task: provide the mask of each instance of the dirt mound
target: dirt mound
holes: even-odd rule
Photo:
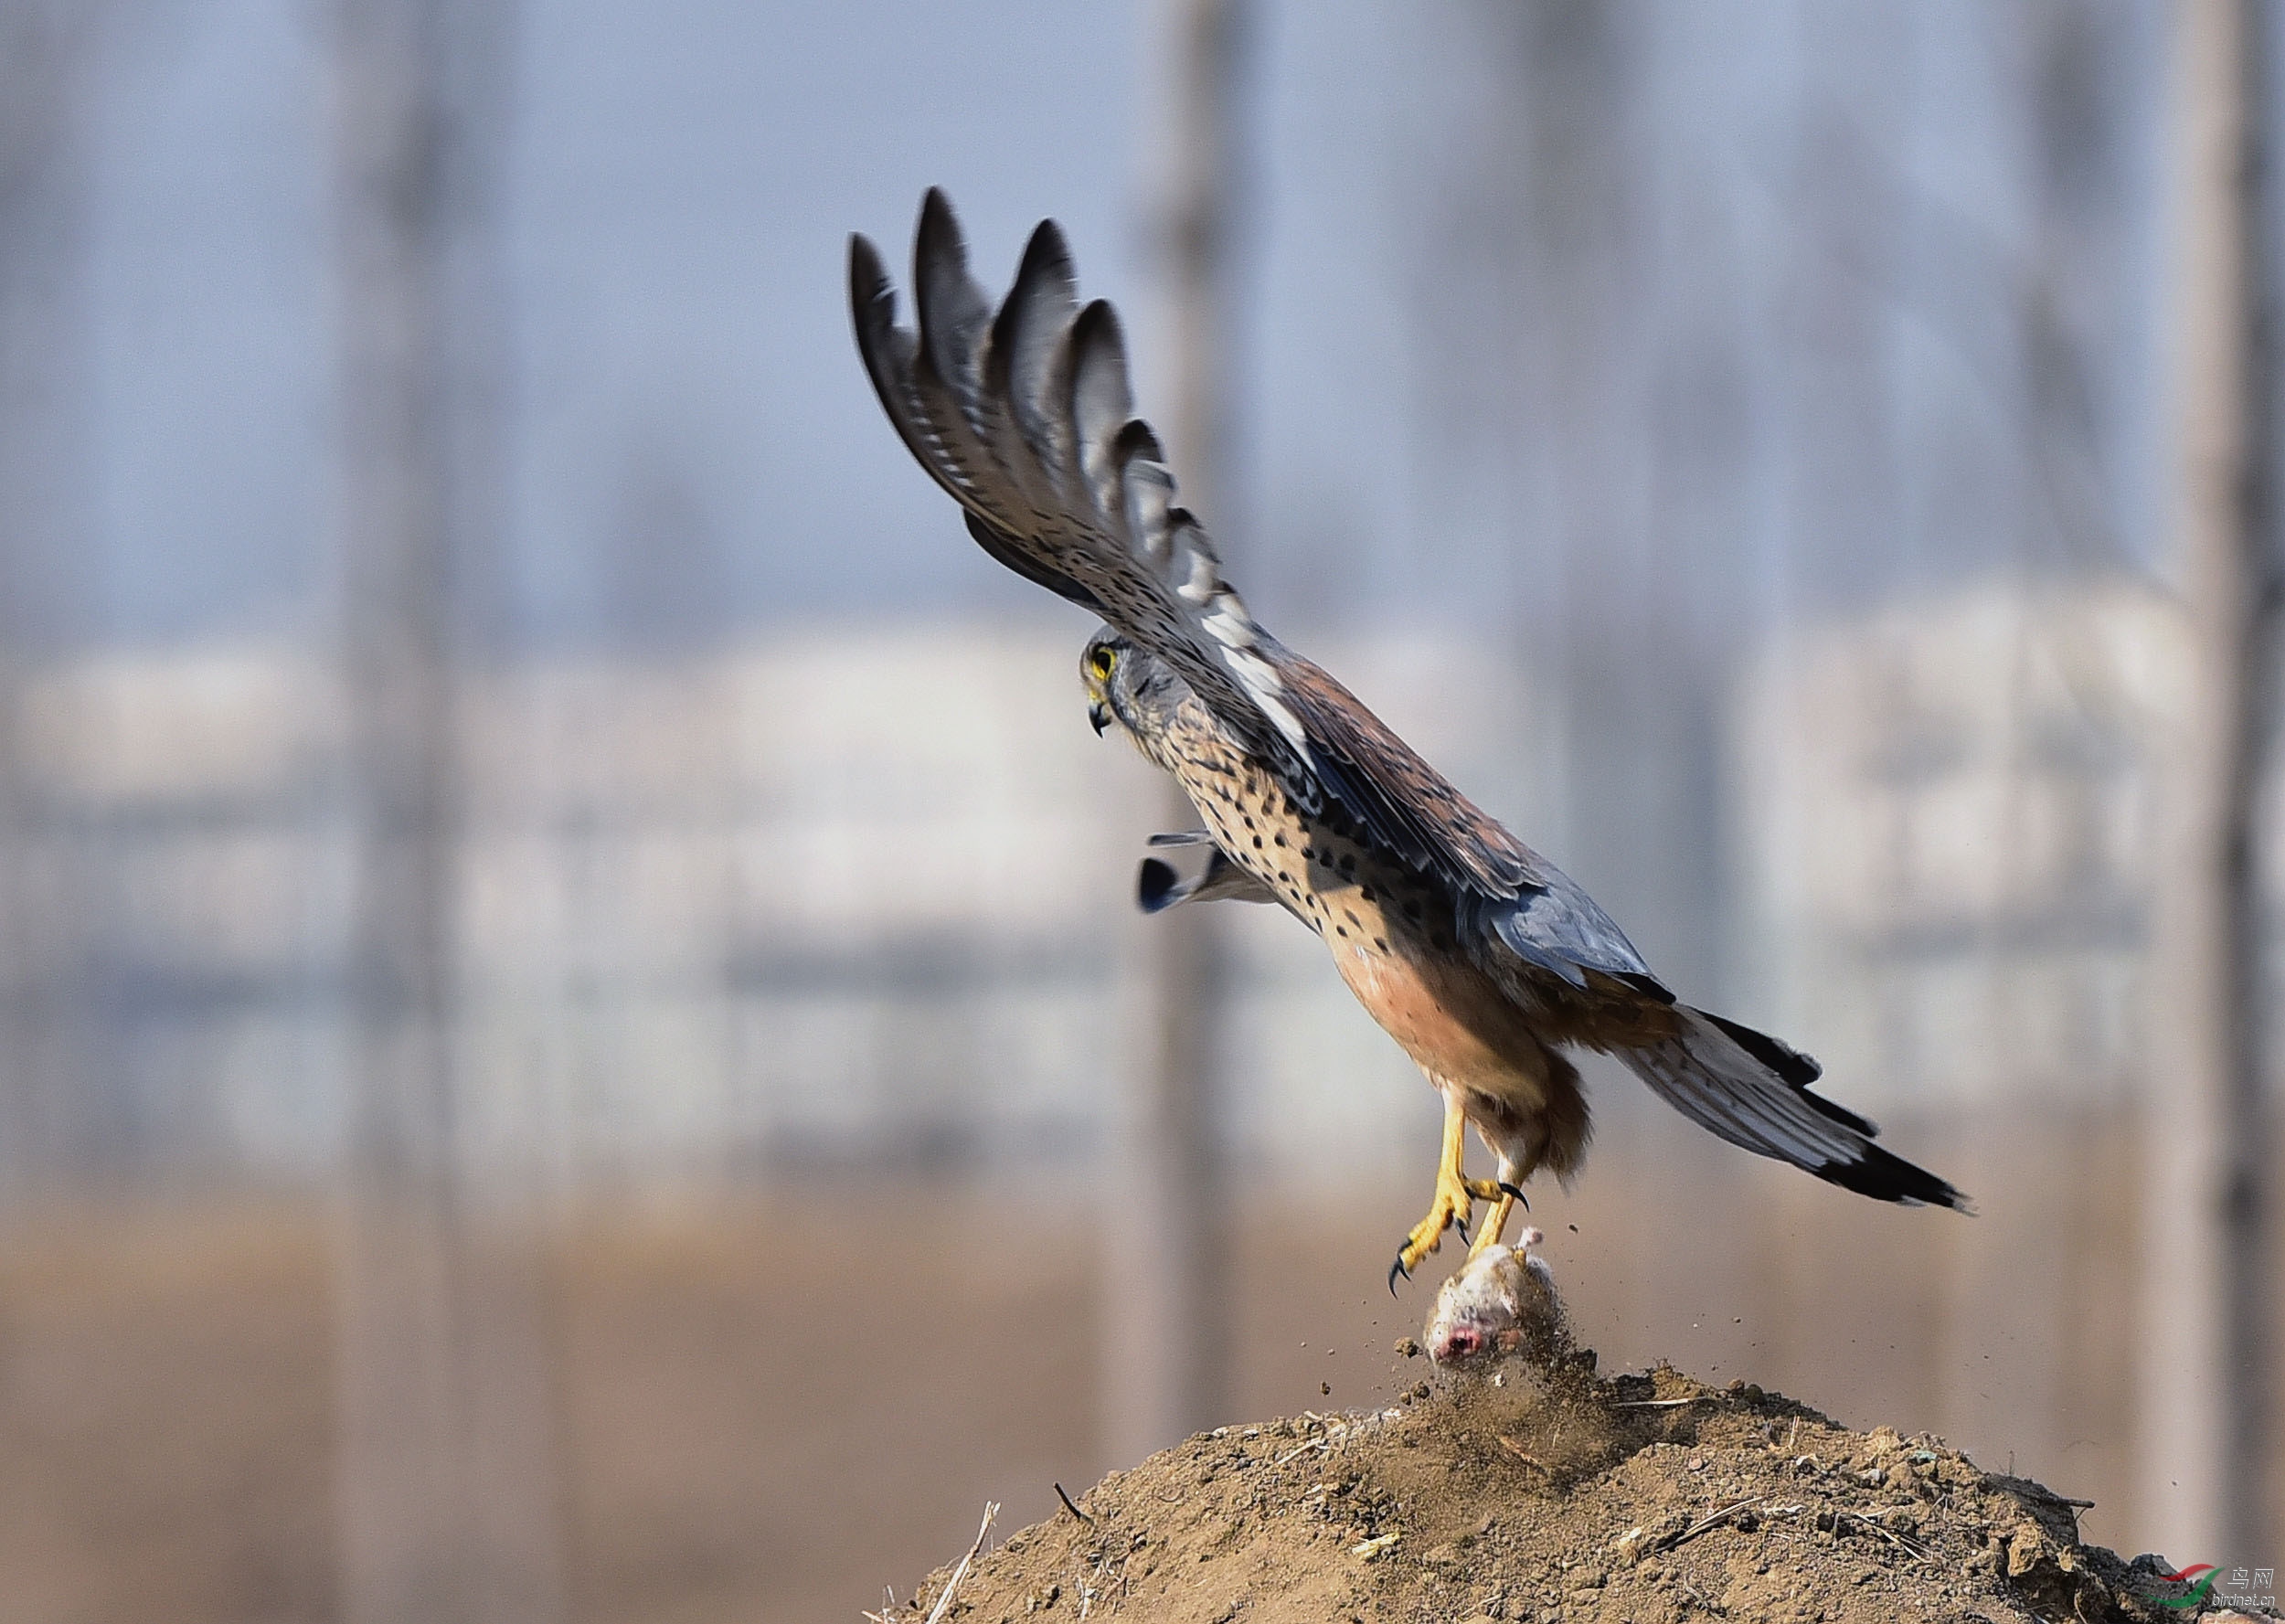
[[[1066,1512],[978,1555],[959,1580],[944,1620],[1007,1621],[1129,1616],[1181,1624],[1268,1620],[1602,1621],[1660,1624],[1697,1618],[1876,1623],[2182,1619],[2147,1598],[2173,1594],[2153,1557],[2130,1564],[2078,1540],[2073,1504],[2033,1482],[1989,1474],[1934,1438],[1850,1431],[1785,1398],[1743,1384],[1712,1390],[1668,1368],[1602,1380],[1586,1353],[1538,1373],[1515,1361],[1491,1375],[1442,1376],[1414,1385],[1399,1406],[1366,1414],[1302,1417],[1200,1435],[1094,1487]],[[948,1566],[887,1620],[928,1619],[953,1572]]]

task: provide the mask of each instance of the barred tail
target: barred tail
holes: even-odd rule
[[[1969,1199],[1949,1182],[1873,1144],[1878,1128],[1870,1120],[1810,1091],[1821,1071],[1815,1061],[1773,1038],[1697,1009],[1677,1004],[1681,1030],[1664,1041],[1617,1052],[1650,1088],[1690,1120],[1740,1148],[1792,1164],[1840,1186],[1884,1201],[1971,1211]]]

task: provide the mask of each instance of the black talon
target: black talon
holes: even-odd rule
[[[1401,1276],[1408,1281],[1410,1276],[1400,1253],[1389,1270],[1387,1283],[1392,1298],[1398,1296],[1397,1284],[1398,1279]]]
[[[1464,1243],[1470,1240],[1469,1230],[1469,1219],[1455,1216],[1454,1226],[1458,1231]]]
[[[1517,1200],[1527,1213],[1531,1210],[1527,1197],[1523,1190],[1515,1185],[1503,1181],[1498,1184],[1501,1191]]]

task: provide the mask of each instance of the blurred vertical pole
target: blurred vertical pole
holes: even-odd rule
[[[2276,587],[2268,557],[2262,424],[2269,384],[2257,322],[2260,28],[2258,0],[2186,0],[2175,9],[2176,271],[2176,560],[2195,640],[2191,707],[2170,759],[2155,930],[2142,1304],[2139,1517],[2146,1540],[2179,1560],[2247,1563],[2269,1557],[2261,1508],[2266,1413],[2261,1324],[2272,1282],[2261,1271],[2261,947],[2255,821],[2272,674]]]
[[[2277,1399],[2272,1325],[2274,1175],[2268,1077],[2277,1028],[2269,1012],[2271,929],[2264,897],[2263,811],[2278,742],[2285,631],[2285,573],[2279,553],[2277,472],[2279,196],[2275,162],[2275,91],[2270,69],[2279,40],[2273,5],[2239,0],[2244,8],[2238,80],[2244,130],[2237,175],[2240,195],[2244,449],[2233,548],[2219,568],[2229,578],[2229,595],[2214,609],[2236,627],[2235,666],[2226,674],[2227,764],[2221,859],[2229,982],[2221,1200],[2225,1254],[2224,1357],[2230,1398],[2226,1438],[2224,1549],[2264,1561],[2274,1555],[2277,1529],[2269,1471]]]
[[[67,959],[57,936],[54,903],[60,865],[41,861],[49,831],[22,770],[18,731],[27,655],[21,639],[73,538],[74,473],[80,468],[79,376],[87,365],[74,287],[84,273],[82,222],[87,184],[80,122],[93,35],[102,9],[73,0],[0,0],[0,1197],[12,1196],[54,1164],[76,1138],[62,1012]]]
[[[456,693],[456,568],[498,519],[499,200],[510,16],[506,0],[339,0],[335,9],[343,455],[344,637],[357,867],[351,933],[352,1105],[339,1248],[341,1407],[338,1489],[345,1617],[354,1624],[542,1624],[564,1612],[547,1343],[537,1248],[518,1248],[496,1202],[480,1202],[466,1163],[464,1083],[455,1065],[456,929],[462,801]]]
[[[1230,1311],[1227,1251],[1232,1234],[1222,1168],[1224,967],[1212,908],[1201,905],[1137,920],[1129,930],[1123,1122],[1119,1205],[1110,1215],[1105,1438],[1115,1461],[1130,1462],[1219,1420],[1228,1403]],[[1244,0],[1169,0],[1163,15],[1169,90],[1156,234],[1168,320],[1164,369],[1174,410],[1159,424],[1175,463],[1184,500],[1211,530],[1228,515],[1231,406],[1228,372],[1235,323],[1232,268],[1246,15]],[[1167,780],[1160,813],[1168,828],[1194,828],[1199,820],[1181,790]]]

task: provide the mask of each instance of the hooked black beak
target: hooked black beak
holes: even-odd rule
[[[1111,712],[1106,701],[1098,699],[1090,703],[1088,712],[1088,718],[1096,735],[1100,738],[1113,719]]]

